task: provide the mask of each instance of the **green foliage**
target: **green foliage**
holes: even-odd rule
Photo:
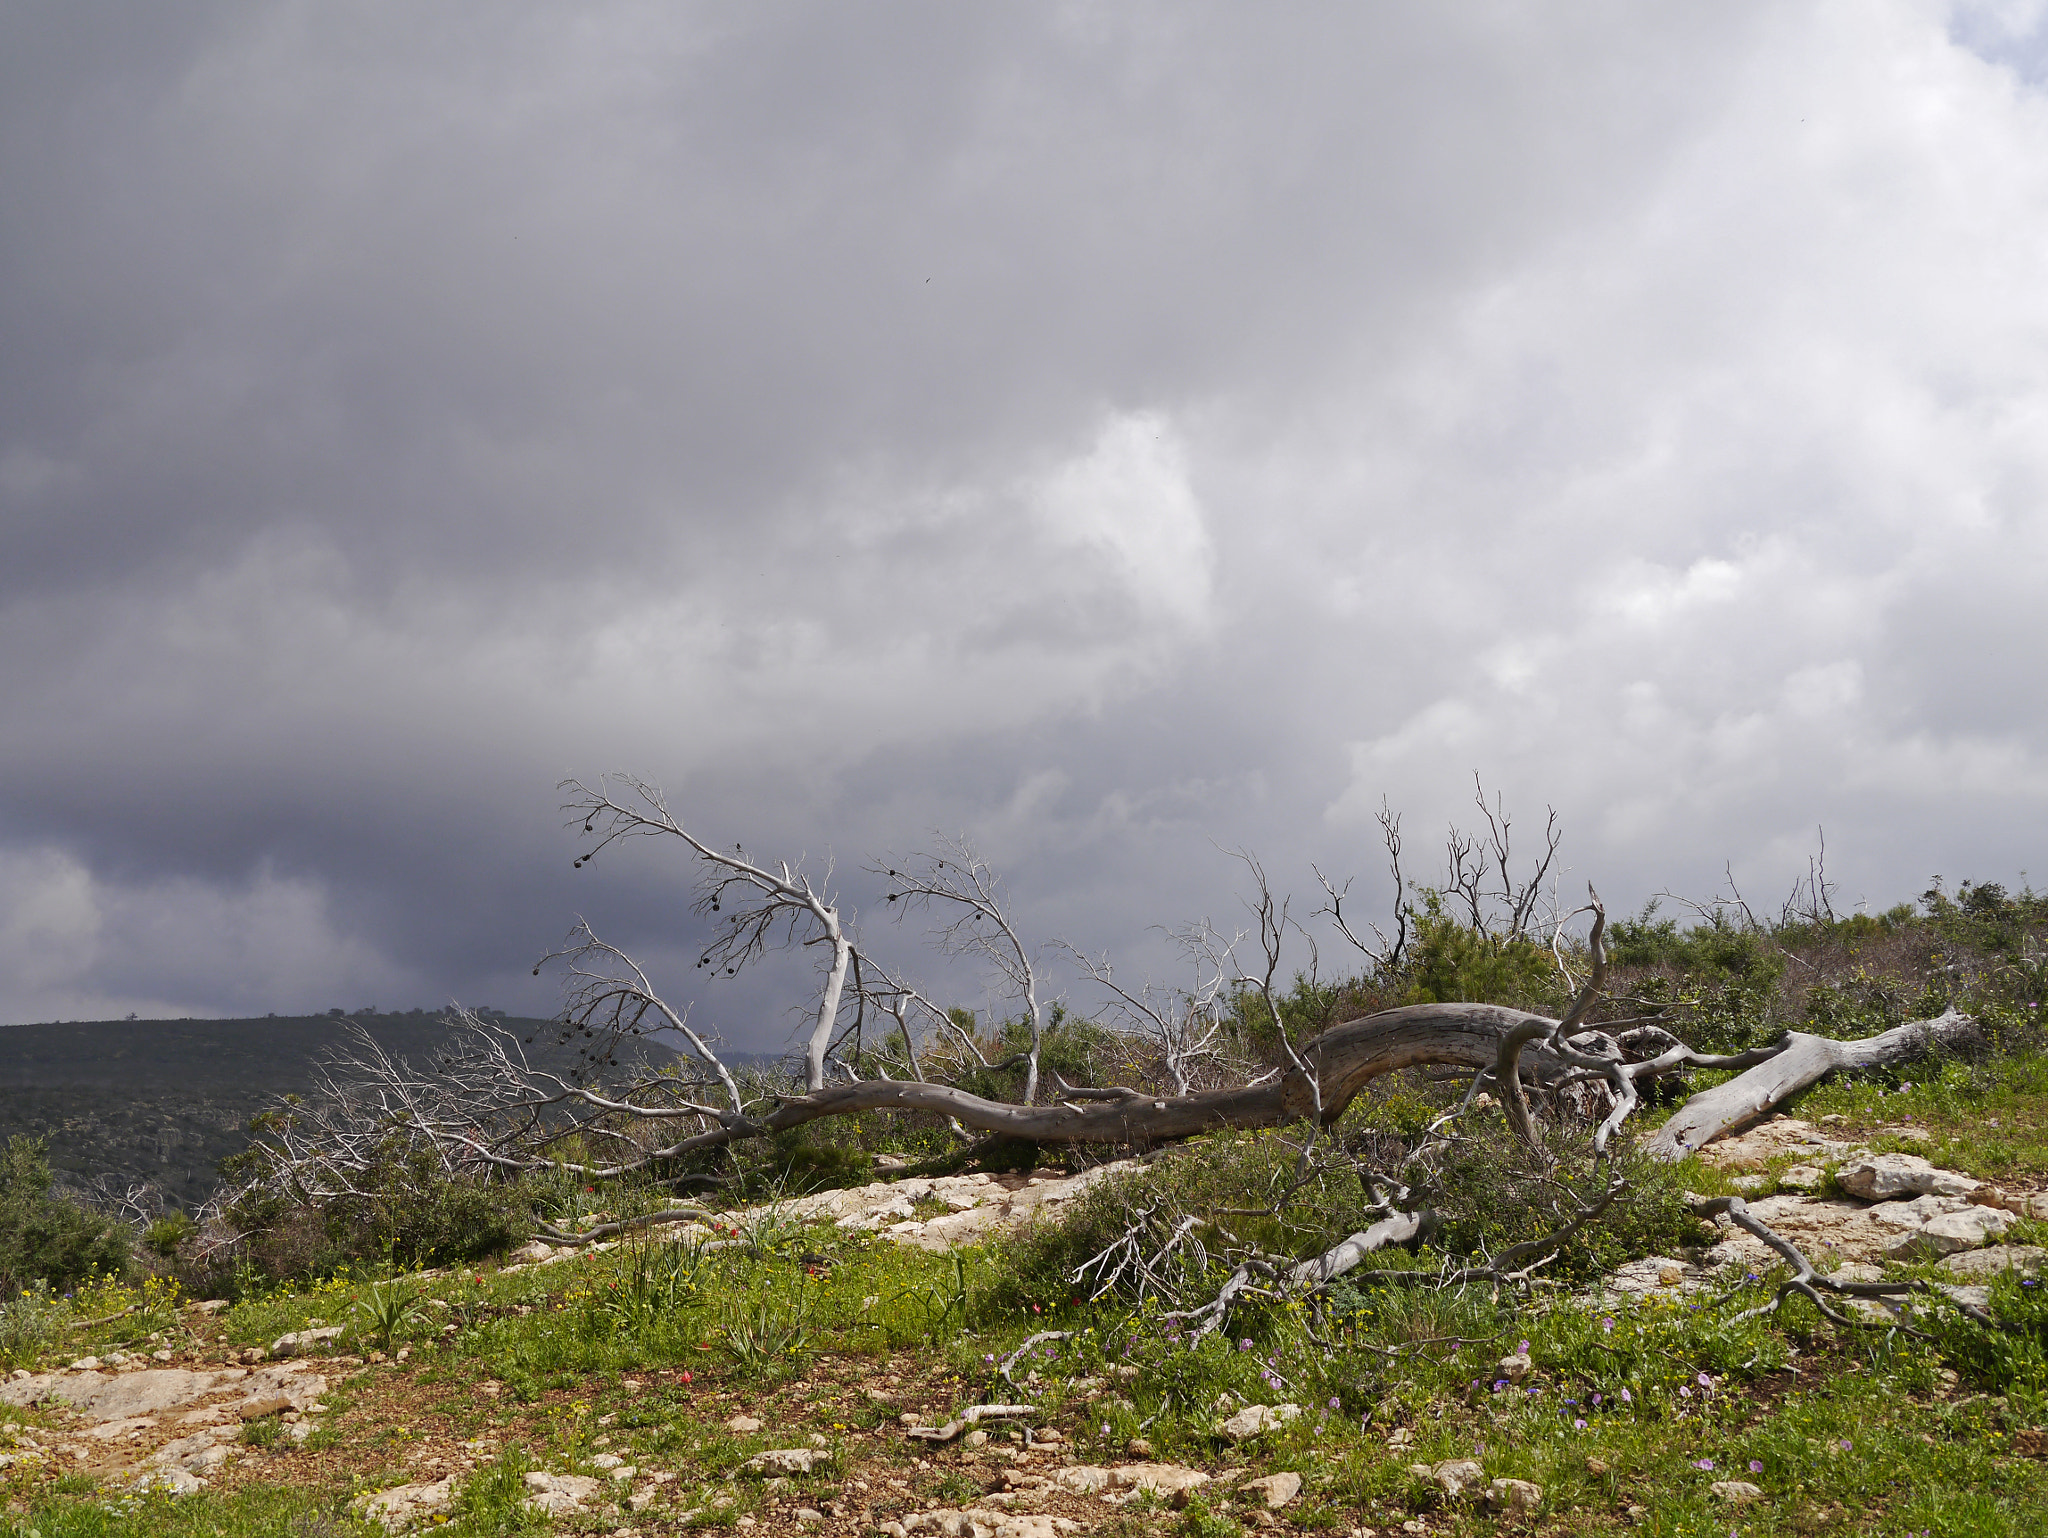
[[[395,1336],[408,1325],[420,1317],[423,1311],[423,1297],[418,1289],[403,1282],[396,1280],[371,1287],[354,1306],[353,1312],[359,1321],[359,1331],[375,1340],[381,1349],[388,1352],[392,1349]]]
[[[468,1263],[509,1250],[530,1235],[536,1211],[552,1199],[546,1180],[452,1180],[428,1154],[393,1150],[385,1160],[355,1178],[355,1192],[314,1201],[271,1189],[254,1189],[228,1214],[231,1221],[250,1236],[232,1251],[217,1251],[208,1258],[206,1271],[186,1278],[191,1291],[245,1289],[250,1282],[306,1281],[351,1266],[380,1265],[401,1269]],[[261,1142],[223,1167],[231,1179],[262,1173],[273,1155]],[[260,1131],[273,1119],[259,1117]]]
[[[821,1124],[784,1130],[773,1139],[770,1165],[776,1186],[792,1194],[864,1184],[874,1179],[874,1160],[872,1155],[855,1146],[833,1140],[833,1129]]]
[[[197,1226],[188,1214],[174,1209],[151,1222],[144,1231],[143,1240],[146,1246],[159,1257],[167,1259],[174,1257],[182,1243],[197,1231]]]
[[[70,1289],[94,1274],[124,1276],[131,1266],[128,1232],[112,1219],[52,1193],[53,1178],[41,1142],[14,1136],[0,1153],[0,1298],[11,1297],[40,1282],[53,1291]]]
[[[1559,1001],[1561,984],[1553,957],[1545,946],[1526,936],[1509,936],[1461,923],[1445,911],[1441,893],[1424,888],[1422,911],[1411,911],[1412,933],[1401,1002],[1405,1004],[1448,1002],[1486,1002],[1533,1009],[1553,1008]]]

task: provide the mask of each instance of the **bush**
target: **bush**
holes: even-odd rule
[[[94,1274],[125,1276],[131,1267],[130,1235],[113,1219],[52,1193],[53,1178],[41,1141],[14,1136],[0,1155],[0,1297],[10,1298],[40,1282],[53,1291],[67,1291]]]
[[[425,1155],[395,1157],[356,1179],[357,1191],[316,1201],[261,1188],[248,1194],[227,1214],[232,1225],[248,1234],[231,1253],[217,1250],[208,1257],[206,1274],[183,1277],[191,1292],[233,1290],[232,1277],[239,1271],[267,1281],[300,1281],[331,1274],[342,1266],[387,1265],[401,1269],[467,1263],[509,1250],[530,1235],[536,1207],[547,1198],[540,1181],[451,1179]],[[223,1166],[231,1173],[257,1171],[265,1151],[261,1144]]]

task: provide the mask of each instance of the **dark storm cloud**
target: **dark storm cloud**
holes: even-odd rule
[[[1887,902],[1941,869],[2011,877],[2048,790],[2025,664],[2039,644],[2048,315],[2033,262],[2048,220],[2043,100],[2028,71],[2040,7],[1208,7],[325,6],[12,7],[0,21],[0,766],[0,1015],[398,1005],[450,995],[544,1004],[524,965],[578,910],[690,971],[677,868],[644,849],[572,878],[552,782],[621,765],[663,781],[707,836],[836,859],[852,897],[862,856],[965,827],[1005,865],[1037,931],[1141,952],[1144,925],[1229,909],[1233,874],[1210,841],[1256,844],[1291,885],[1309,860],[1373,871],[1370,812],[1385,794],[1426,827],[1459,810],[1475,765],[1527,812],[1565,810],[1575,871],[1620,896],[1790,873],[1824,821],[1835,869]],[[713,1007],[749,1042],[780,1032],[788,977]]]

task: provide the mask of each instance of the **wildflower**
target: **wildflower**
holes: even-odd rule
[[[1692,1397],[1692,1391],[1690,1386],[1682,1386],[1679,1389],[1679,1393],[1682,1398],[1688,1398]]]
[[[1591,1395],[1591,1403],[1597,1407],[1603,1402],[1603,1395],[1597,1392]]]
[[[1852,1451],[1853,1445],[1850,1439],[1844,1438],[1840,1442],[1840,1447],[1845,1451]]]
[[[1525,1339],[1520,1341],[1517,1347],[1517,1354],[1525,1356],[1529,1354],[1530,1346],[1530,1342]]]
[[[1327,1403],[1330,1410],[1337,1410],[1341,1408],[1340,1398],[1336,1396],[1332,1396]]]
[[[1611,1317],[1606,1317],[1601,1320],[1603,1331],[1611,1333],[1616,1326],[1616,1320]]]
[[[1507,1386],[1507,1379],[1496,1380],[1493,1386],[1493,1391],[1497,1393],[1502,1392]]]
[[[1710,1375],[1704,1372],[1700,1372],[1696,1377],[1696,1382],[1704,1388],[1711,1390],[1714,1385],[1714,1381]]]
[[[1693,1467],[1706,1471],[1712,1471],[1714,1467],[1714,1462],[1710,1459],[1702,1458],[1693,1462]]]
[[[1756,1459],[1751,1459],[1748,1463],[1748,1471],[1754,1474],[1760,1474],[1763,1470],[1763,1465],[1761,1461]]]
[[[1624,1388],[1619,1391],[1619,1396],[1624,1403],[1632,1403],[1632,1395],[1629,1389]]]
[[[680,1374],[680,1380],[685,1384],[693,1383],[693,1372],[686,1370]]]
[[[1253,1346],[1252,1340],[1248,1338],[1240,1339],[1239,1346],[1240,1353],[1251,1350]]]
[[[1588,1422],[1582,1418],[1576,1418],[1573,1423],[1575,1429],[1581,1430],[1586,1429]]]

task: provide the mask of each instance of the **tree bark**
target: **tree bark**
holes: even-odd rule
[[[759,1123],[772,1133],[831,1116],[878,1109],[923,1110],[953,1117],[974,1130],[1045,1143],[1121,1143],[1176,1139],[1224,1129],[1277,1125],[1317,1114],[1317,1086],[1299,1070],[1290,1070],[1265,1083],[1241,1089],[1177,1097],[1130,1094],[1113,1100],[1026,1106],[991,1101],[949,1086],[876,1080],[832,1087],[785,1101]],[[1495,1063],[1503,1035],[1521,1025],[1554,1022],[1522,1011],[1484,1004],[1427,1004],[1394,1009],[1335,1026],[1301,1047],[1301,1057],[1320,1081],[1320,1112],[1325,1125],[1338,1118],[1367,1082],[1386,1073],[1413,1066],[1437,1064],[1484,1070]],[[1541,1080],[1569,1071],[1543,1053],[1531,1053],[1526,1066]]]
[[[1674,1162],[1726,1133],[1762,1119],[1790,1098],[1837,1070],[1868,1068],[1902,1061],[1969,1038],[1977,1028],[1976,1019],[1951,1008],[1940,1017],[1909,1023],[1865,1040],[1843,1041],[1791,1031],[1784,1049],[1768,1060],[1715,1087],[1692,1096],[1643,1146],[1652,1156]]]

